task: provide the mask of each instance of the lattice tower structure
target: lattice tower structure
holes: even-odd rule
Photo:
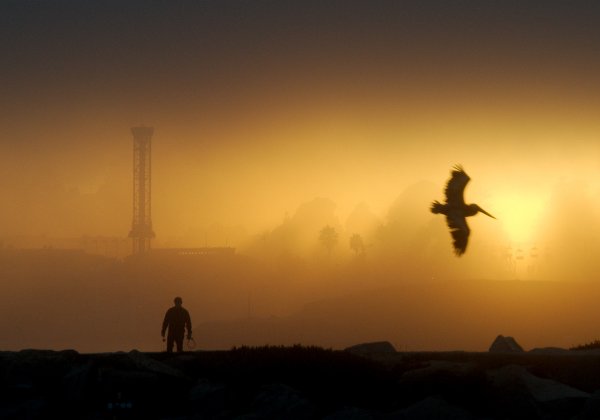
[[[133,127],[131,131],[133,135],[133,217],[132,228],[129,234],[133,241],[133,254],[140,254],[149,251],[151,247],[151,240],[155,235],[152,227],[151,212],[151,140],[154,130],[152,127]]]

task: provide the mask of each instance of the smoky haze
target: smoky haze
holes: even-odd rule
[[[260,3],[211,1],[167,3],[58,1],[51,4],[11,1],[0,4],[0,77],[0,192],[4,199],[0,211],[1,276],[3,280],[3,348],[46,347],[94,351],[161,347],[152,340],[172,297],[181,294],[207,347],[283,342],[341,346],[368,339],[388,339],[413,349],[484,349],[498,333],[515,335],[525,346],[570,345],[596,338],[589,320],[597,287],[600,205],[598,46],[600,9],[595,3],[573,7],[557,2],[525,6],[517,2],[483,5],[474,3],[359,1]],[[232,261],[151,261],[146,265],[129,260],[132,199],[132,125],[154,126],[152,157],[152,216],[157,248],[234,246],[236,254]],[[462,164],[472,179],[465,192],[466,202],[478,204],[498,219],[480,215],[469,220],[472,233],[466,255],[455,258],[445,220],[428,212],[431,201],[441,199],[453,164]],[[329,243],[321,235],[328,226],[336,237]],[[85,254],[60,254],[64,248],[85,250]],[[482,311],[490,312],[488,321],[474,322]]]

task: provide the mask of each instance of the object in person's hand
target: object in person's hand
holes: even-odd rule
[[[196,346],[195,340],[191,337],[189,337],[186,342],[186,346],[189,350],[193,350],[197,347]]]

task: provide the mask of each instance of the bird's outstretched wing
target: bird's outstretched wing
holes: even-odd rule
[[[455,165],[451,173],[451,177],[446,186],[445,190],[446,202],[452,207],[465,205],[464,196],[464,190],[470,178],[465,172],[461,165]]]
[[[446,217],[447,223],[451,233],[453,240],[454,251],[457,256],[460,256],[465,253],[468,242],[470,231],[466,221],[466,217],[456,216],[451,214]]]

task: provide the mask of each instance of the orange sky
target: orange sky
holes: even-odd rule
[[[600,32],[594,24],[597,6],[567,7],[555,1],[525,7],[516,3],[448,5],[444,2],[364,2],[249,5],[243,2],[137,6],[95,2],[84,6],[65,3],[35,7],[14,2],[3,5],[2,79],[6,81],[0,101],[0,187],[8,202],[0,211],[1,236],[30,235],[36,236],[127,235],[131,221],[131,127],[142,123],[155,127],[153,165],[153,218],[158,245],[218,225],[242,227],[249,236],[273,229],[305,202],[324,196],[336,203],[336,214],[342,224],[358,204],[365,203],[384,222],[393,203],[406,189],[425,180],[438,188],[438,194],[412,205],[426,213],[430,200],[439,199],[451,165],[461,162],[473,179],[466,197],[493,212],[510,243],[544,242],[551,233],[543,223],[551,197],[564,183],[580,184],[596,211],[598,206],[598,145],[600,98],[596,77],[600,66],[595,51]],[[231,240],[222,236],[212,239],[215,245]],[[495,241],[502,247],[507,238]]]
[[[157,324],[173,296],[180,293],[203,329],[209,347],[244,343],[220,340],[223,325],[209,322],[255,317],[321,325],[323,315],[339,333],[322,342],[305,329],[306,344],[345,346],[361,340],[387,339],[411,349],[485,349],[497,334],[514,335],[525,347],[581,344],[593,339],[598,286],[600,234],[600,59],[600,2],[461,1],[431,0],[397,1],[179,1],[175,2],[58,0],[52,2],[0,1],[0,248],[52,245],[62,247],[80,243],[57,239],[102,236],[126,238],[132,222],[132,138],[129,128],[142,124],[154,127],[152,213],[156,247],[235,246],[238,254],[231,264],[149,269],[115,261],[97,266],[93,256],[83,256],[80,266],[0,262],[0,276],[12,275],[2,296],[3,348],[72,346],[88,351],[159,347]],[[462,164],[472,179],[464,195],[498,218],[478,216],[468,220],[472,231],[466,255],[455,258],[445,220],[428,212],[431,201],[440,200],[454,164]],[[317,237],[326,224],[340,233],[338,246],[327,253]],[[364,238],[365,256],[356,255],[348,245],[353,233]],[[98,332],[92,339],[80,333],[90,326]],[[373,322],[380,314],[387,322]]]

